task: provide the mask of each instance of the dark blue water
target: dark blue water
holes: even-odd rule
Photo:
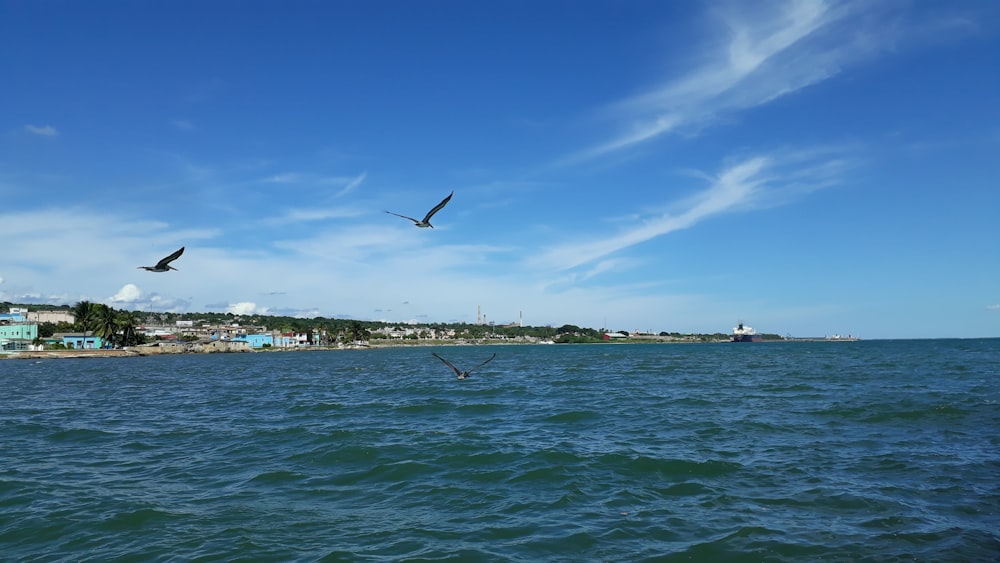
[[[997,561],[1000,551],[1000,339],[741,344],[493,346],[88,359],[0,361],[0,559],[25,561]],[[461,382],[429,352],[436,351],[461,366],[473,366],[497,351],[497,358]]]

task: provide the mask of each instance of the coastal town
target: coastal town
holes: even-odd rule
[[[169,353],[273,351],[357,348],[425,344],[465,344],[510,343],[533,344],[622,342],[692,343],[809,340],[832,340],[855,341],[857,337],[796,338],[755,332],[741,323],[730,333],[701,334],[584,328],[573,325],[534,327],[524,325],[522,321],[500,324],[478,320],[476,324],[454,323],[397,323],[318,318],[302,319],[261,315],[247,316],[217,313],[144,313],[117,311],[105,305],[82,302],[75,306],[45,309],[27,306],[8,306],[0,314],[0,356],[65,355],[103,351],[103,355],[145,355]]]

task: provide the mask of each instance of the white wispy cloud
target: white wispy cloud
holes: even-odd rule
[[[278,216],[270,217],[266,218],[261,221],[261,225],[275,226],[280,225],[306,222],[321,221],[331,219],[356,217],[364,212],[353,208],[330,208],[324,209],[302,208],[300,209],[290,209]]]
[[[126,283],[115,294],[102,300],[98,299],[88,299],[106,304],[119,309],[135,311],[154,311],[183,312],[188,311],[192,300],[166,296],[155,292],[151,293],[145,292],[137,285],[133,283]]]
[[[54,137],[59,135],[59,132],[53,127],[49,125],[39,126],[29,124],[24,126],[24,130],[29,133],[36,135],[48,137]]]
[[[731,3],[714,7],[714,32],[708,31],[708,54],[696,67],[656,88],[614,104],[606,110],[607,117],[618,123],[625,123],[624,131],[607,140],[562,159],[558,164],[569,164],[635,147],[682,127],[698,125],[726,114],[764,104],[835,76],[848,66],[893,46],[900,31],[880,27],[879,7],[868,2],[811,0],[791,0],[779,2]]]
[[[698,325],[684,326],[686,331],[728,326],[734,304],[715,297],[661,295],[650,301],[650,282],[581,286],[570,279],[557,287],[545,284],[551,271],[536,271],[511,262],[535,247],[458,243],[438,231],[418,230],[402,223],[396,228],[379,216],[367,224],[331,224],[322,229],[286,229],[282,239],[242,250],[225,245],[227,237],[200,240],[187,238],[191,231],[173,230],[171,225],[77,208],[32,215],[24,222],[61,226],[52,234],[24,228],[16,214],[0,214],[0,235],[11,242],[13,252],[4,256],[0,299],[20,303],[70,304],[84,299],[128,310],[180,312],[227,311],[237,314],[277,314],[308,317],[327,316],[395,321],[422,319],[475,322],[478,305],[491,321],[506,322],[517,319],[520,310],[529,324],[566,323],[597,327],[606,320],[616,328],[660,328],[659,319],[697,311]],[[176,263],[180,271],[155,275],[135,268],[153,262],[177,246],[175,238],[187,239],[187,251]],[[578,272],[563,272],[565,278],[596,280],[609,269],[634,266],[631,257],[609,256]],[[639,326],[619,326],[624,318]]]
[[[993,304],[986,306],[987,310],[996,311],[1000,311],[1000,304]]]
[[[261,183],[274,184],[288,184],[322,186],[342,186],[342,189],[333,196],[337,197],[348,194],[362,184],[367,177],[366,171],[356,176],[329,176],[306,172],[284,172],[270,175],[259,180]]]
[[[286,173],[273,176],[262,181],[269,183],[288,184],[299,184],[310,183],[314,185],[326,184],[335,185],[343,184],[343,188],[337,192],[324,198],[316,198],[308,208],[292,208],[284,210],[277,215],[263,219],[260,224],[267,225],[280,225],[294,223],[319,221],[331,219],[356,217],[365,214],[365,210],[350,206],[333,206],[328,203],[347,194],[358,188],[365,180],[368,172],[363,172],[356,177],[321,177],[298,173]]]
[[[561,165],[574,163],[603,155],[627,148],[655,138],[671,130],[685,122],[683,115],[677,114],[655,116],[650,119],[633,124],[630,130],[620,136],[601,144],[584,150],[561,160],[557,164]]]
[[[710,186],[691,197],[674,204],[671,208],[677,210],[639,220],[638,225],[610,236],[605,236],[581,243],[572,242],[551,247],[528,261],[535,267],[554,269],[558,271],[571,269],[590,263],[597,262],[586,275],[590,277],[607,269],[611,263],[603,258],[632,246],[675,231],[688,228],[715,215],[786,203],[798,195],[834,184],[849,161],[845,158],[835,158],[826,151],[777,152],[767,155],[748,157],[724,168],[715,175],[707,176]],[[818,161],[819,155],[827,158]]]
[[[368,176],[368,172],[363,172],[355,176],[326,176],[305,172],[282,172],[277,174],[273,174],[259,180],[262,184],[275,184],[322,187],[327,186],[343,186],[335,193],[329,195],[324,199],[331,199],[344,196],[356,190],[365,180]]]
[[[256,314],[263,315],[268,314],[269,309],[266,307],[258,307],[256,303],[252,302],[240,302],[229,304],[226,309],[226,312],[236,315],[252,315]]]
[[[287,172],[273,175],[263,179],[262,182],[266,183],[287,184],[291,184],[301,182],[303,179],[303,174]]]
[[[340,197],[345,195],[353,191],[363,183],[367,177],[367,170],[356,177],[350,180],[336,195],[336,197]]]
[[[145,310],[183,310],[190,302],[182,297],[159,297],[156,291],[141,291],[137,282],[161,284],[178,278],[158,278],[147,276],[136,266],[153,264],[166,253],[186,244],[191,255],[192,245],[218,235],[216,230],[178,228],[167,223],[136,218],[80,207],[69,207],[61,209],[52,208],[6,213],[0,212],[0,238],[13,242],[4,257],[5,275],[15,286],[6,289],[7,299],[16,302],[70,303],[83,299],[119,305],[126,303]],[[188,256],[183,256],[181,270],[188,269]],[[154,285],[154,289],[169,289],[167,285]],[[39,231],[37,225],[48,225],[46,229]]]
[[[597,260],[615,252],[676,230],[687,228],[704,218],[746,204],[762,181],[761,173],[770,160],[765,157],[756,157],[744,161],[725,170],[716,176],[711,186],[687,202],[687,209],[677,214],[668,213],[642,221],[637,227],[623,231],[616,235],[603,237],[584,243],[570,243],[550,248],[535,260],[539,266],[548,265],[559,270],[569,269]]]

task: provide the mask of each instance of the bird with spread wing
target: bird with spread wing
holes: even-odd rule
[[[432,352],[432,355],[436,357],[453,370],[459,380],[469,377],[472,371],[478,369],[488,363],[496,357],[496,352],[488,359],[477,366],[469,370],[463,371],[458,368],[448,360]]]

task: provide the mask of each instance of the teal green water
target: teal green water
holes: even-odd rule
[[[0,554],[7,561],[996,561],[1000,549],[1000,339],[956,340],[677,345],[585,345],[460,347],[72,360],[0,360]],[[433,350],[466,367],[497,353],[496,359],[462,382],[430,354]]]

